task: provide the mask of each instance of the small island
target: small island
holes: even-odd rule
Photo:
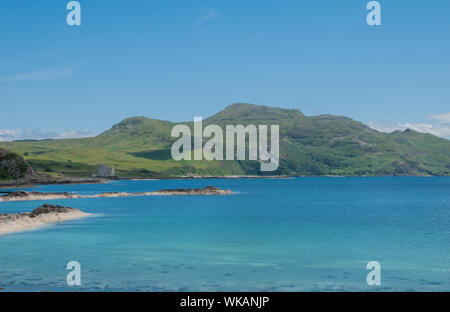
[[[45,205],[35,209],[30,213],[8,214],[0,214],[0,235],[23,231],[35,228],[47,224],[83,218],[91,215],[74,208],[59,206],[45,204]]]
[[[148,192],[133,193],[121,192],[109,192],[93,195],[82,195],[65,192],[55,193],[44,193],[33,191],[17,191],[9,192],[4,195],[0,196],[0,202],[13,201],[22,201],[45,200],[65,199],[88,198],[126,197],[137,196],[157,196],[180,195],[229,195],[234,193],[230,190],[223,190],[213,186],[208,186],[204,188],[190,189],[171,189]]]

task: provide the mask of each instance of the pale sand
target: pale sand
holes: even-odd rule
[[[75,209],[66,212],[58,213],[49,213],[43,214],[33,217],[29,215],[25,214],[20,214],[4,216],[0,216],[0,235],[8,234],[22,231],[34,229],[44,225],[49,224],[66,221],[88,217],[90,214],[81,211]]]

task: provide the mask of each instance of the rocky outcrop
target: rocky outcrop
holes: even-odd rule
[[[53,205],[45,204],[35,209],[30,213],[8,214],[0,214],[0,222],[5,221],[11,220],[15,220],[25,216],[27,216],[31,218],[34,218],[44,214],[55,213],[65,213],[75,211],[80,211],[78,210],[73,208],[56,205]]]
[[[85,197],[81,195],[71,194],[66,192],[54,193],[44,193],[32,191],[15,191],[13,192],[9,192],[4,195],[0,196],[0,201],[20,201],[43,200],[65,199]]]
[[[73,208],[56,205],[53,205],[45,204],[40,207],[33,210],[29,215],[33,218],[43,214],[54,213],[65,213],[78,210]]]
[[[30,213],[8,214],[0,214],[0,235],[5,234],[22,231],[38,227],[46,224],[77,219],[89,216],[90,215],[77,209],[68,207],[50,205],[46,204],[35,209]]]
[[[0,149],[0,180],[7,180],[28,179],[37,178],[38,176],[33,169],[24,159],[23,157],[15,153],[6,150]]]
[[[172,189],[162,190],[154,192],[154,195],[225,195],[232,194],[232,191],[228,190],[223,190],[213,186],[208,186],[204,188],[190,189]]]
[[[5,195],[0,196],[0,198],[4,199],[5,201],[8,199],[18,199],[22,198],[24,199],[36,196],[36,197],[41,196],[63,196],[69,198],[71,198],[70,197],[69,193],[65,192],[57,193],[44,193],[33,191],[25,191],[19,190],[21,191],[17,191],[9,192]]]

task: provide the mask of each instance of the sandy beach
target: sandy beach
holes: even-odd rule
[[[37,228],[44,225],[49,224],[88,217],[90,214],[81,211],[77,209],[67,207],[44,205],[30,213],[8,214],[0,215],[0,235],[8,234],[28,230]]]

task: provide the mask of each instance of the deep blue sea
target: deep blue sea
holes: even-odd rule
[[[28,190],[44,192],[76,192],[82,194],[94,194],[109,191],[139,192],[173,188],[195,188],[210,185],[235,191],[233,196],[162,196],[82,199],[24,202],[0,202],[0,213],[14,213],[30,211],[45,203],[64,205],[92,213],[92,217],[43,227],[36,230],[0,236],[0,288],[12,291],[294,291],[450,291],[450,178],[328,178],[129,181],[116,181],[106,184],[44,186]],[[81,266],[81,286],[68,286],[66,282],[66,264],[71,261],[78,261]],[[368,286],[366,265],[369,261],[378,261],[381,266],[381,286]]]

